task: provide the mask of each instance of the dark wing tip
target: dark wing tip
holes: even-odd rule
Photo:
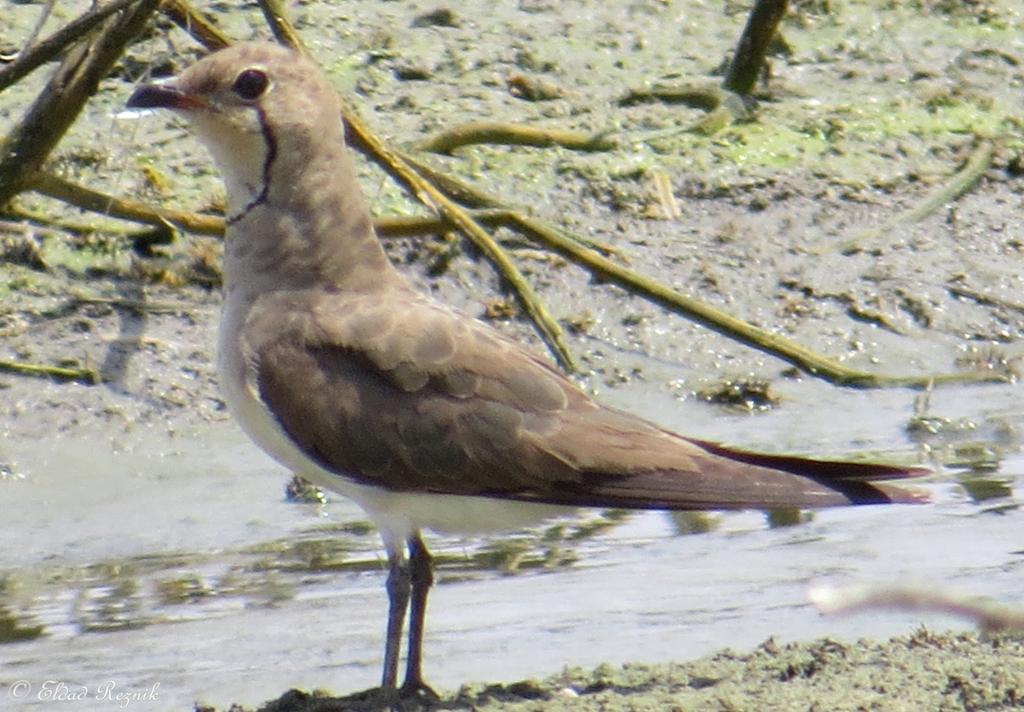
[[[848,499],[850,505],[891,504],[924,504],[930,502],[930,497],[924,492],[884,483],[852,480],[842,481],[831,480],[822,483]],[[930,471],[917,469],[917,472],[930,474]]]
[[[925,492],[918,490],[908,489],[886,484],[880,484],[876,483],[871,486],[876,490],[884,497],[878,503],[926,504],[931,502],[930,496]],[[930,470],[925,470],[918,468],[915,471],[922,474],[931,474]],[[855,504],[872,502],[855,502]],[[916,474],[911,476],[920,476]]]
[[[824,482],[834,480],[871,482],[882,480],[915,478],[933,474],[932,470],[924,467],[877,463],[819,459],[810,457],[754,452],[733,448],[709,441],[693,438],[685,438],[709,453],[722,456],[732,460],[779,470]]]

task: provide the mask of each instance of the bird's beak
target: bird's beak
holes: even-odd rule
[[[129,98],[127,104],[128,108],[164,108],[174,110],[192,110],[208,108],[207,102],[197,96],[183,92],[178,87],[171,83],[147,84],[138,87]]]

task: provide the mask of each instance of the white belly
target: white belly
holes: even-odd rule
[[[389,552],[401,553],[405,540],[422,529],[455,534],[474,534],[516,529],[571,512],[571,508],[482,497],[396,492],[360,483],[322,467],[305,455],[291,440],[249,383],[237,339],[232,336],[239,333],[230,310],[225,308],[219,335],[218,362],[219,385],[230,412],[250,438],[276,460],[309,481],[351,499],[365,511],[377,526]]]

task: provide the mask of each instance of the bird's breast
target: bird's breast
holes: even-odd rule
[[[230,413],[250,438],[279,463],[319,486],[349,498],[364,510],[379,528],[386,546],[398,551],[409,537],[423,529],[452,534],[478,534],[519,528],[572,512],[572,508],[482,497],[410,492],[397,492],[359,483],[344,473],[327,470],[310,458],[291,440],[256,389],[255,365],[248,360],[243,342],[244,324],[250,306],[228,293],[223,311],[218,344],[218,375],[222,394]]]

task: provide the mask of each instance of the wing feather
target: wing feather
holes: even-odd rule
[[[245,325],[245,344],[255,372],[254,388],[302,450],[327,470],[391,490],[486,496],[560,504],[685,509],[831,505],[916,499],[901,489],[872,484],[873,480],[910,476],[921,472],[890,466],[841,463],[745,452],[678,436],[635,416],[599,405],[547,363],[489,327],[408,290],[384,295],[269,295],[257,303]]]

